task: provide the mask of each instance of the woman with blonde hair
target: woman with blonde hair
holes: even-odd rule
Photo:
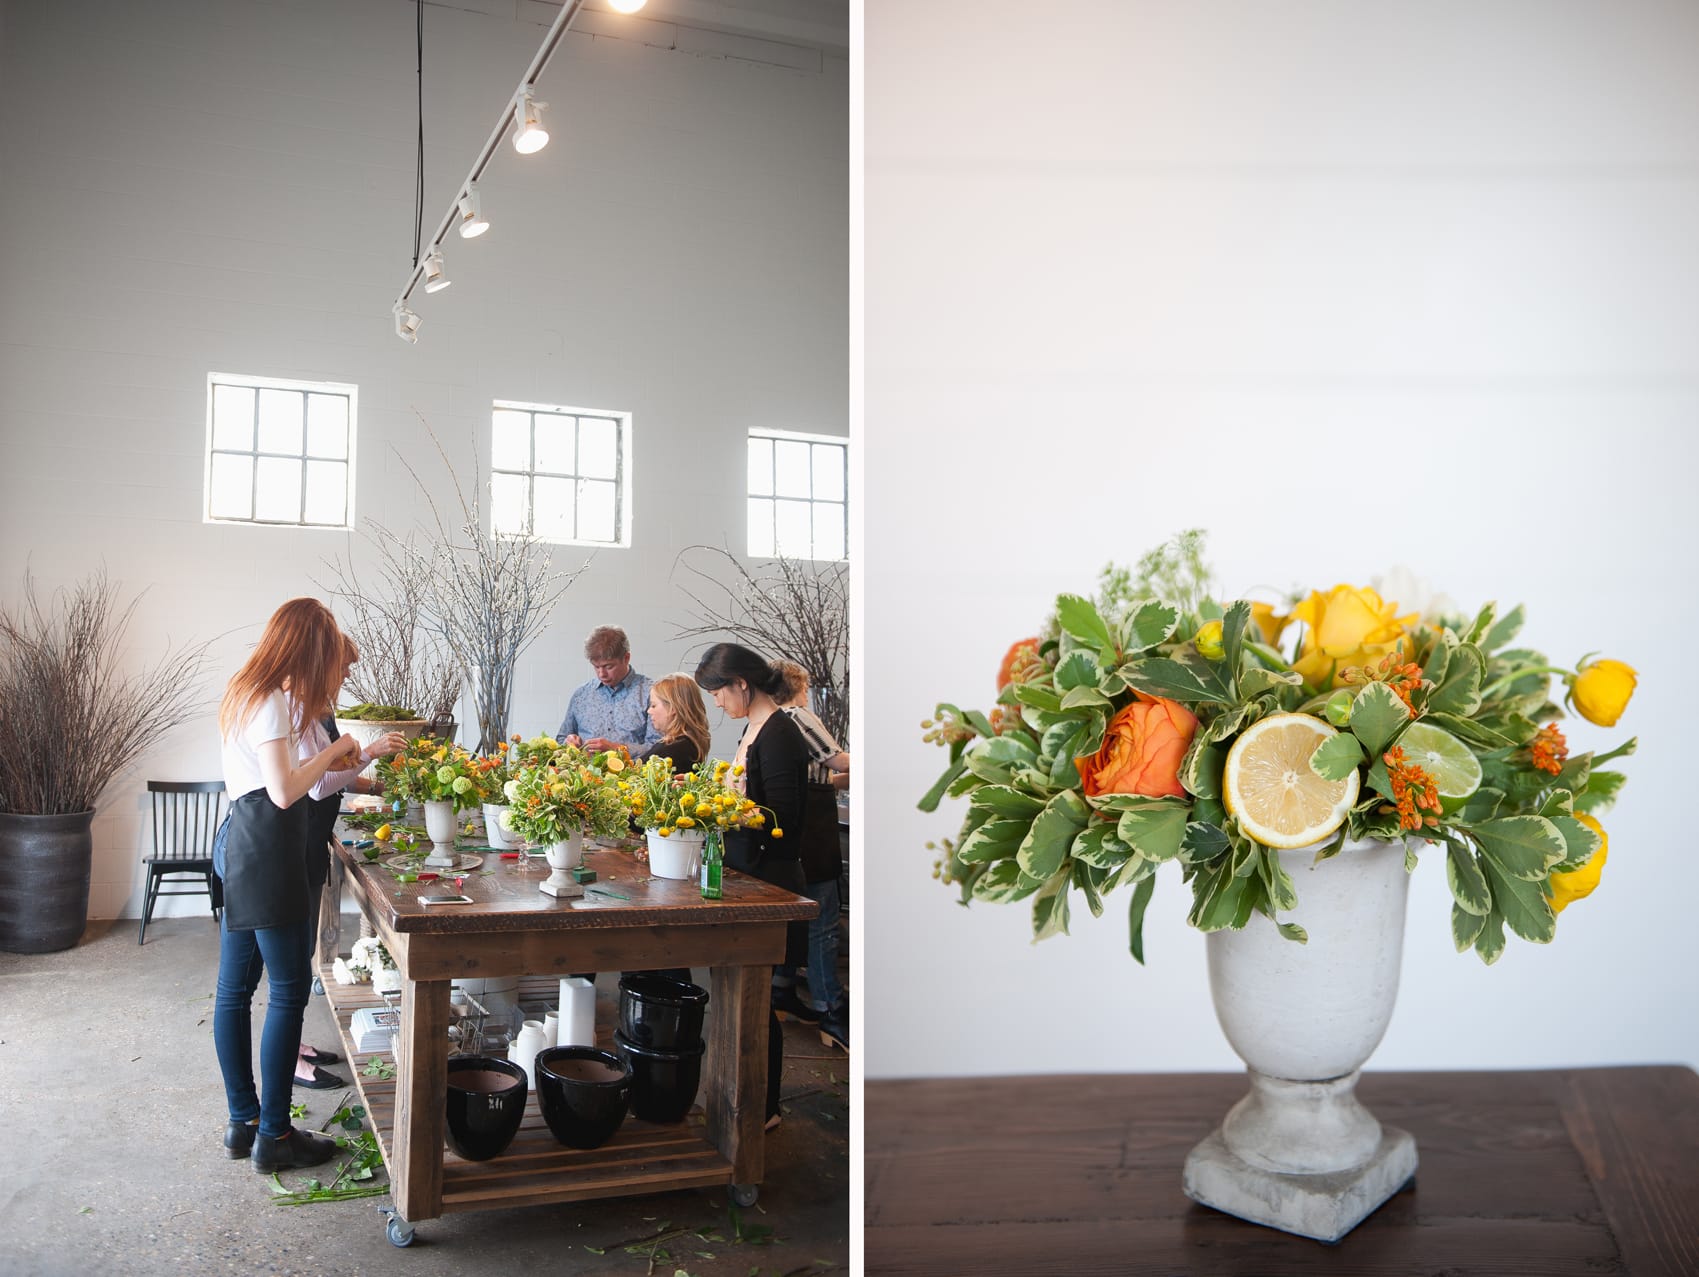
[[[318,600],[298,597],[274,612],[253,652],[228,684],[219,709],[223,772],[232,807],[215,849],[215,868],[223,881],[224,905],[214,1021],[215,1048],[226,1091],[229,1116],[224,1145],[231,1158],[248,1156],[259,1173],[317,1165],[335,1154],[334,1140],[292,1128],[289,1107],[311,974],[307,838],[311,788],[329,771],[352,761],[360,749],[353,737],[340,738],[304,761],[297,758],[297,746],[309,723],[328,710],[346,669],[344,640],[330,611]],[[256,1094],[252,1055],[252,999],[263,969],[269,977],[269,997],[260,1050],[261,1087]]]
[[[675,672],[656,681],[651,685],[648,714],[661,740],[634,756],[634,761],[641,762],[652,757],[670,758],[675,773],[685,773],[708,756],[711,739],[701,692],[693,678],[686,674]]]

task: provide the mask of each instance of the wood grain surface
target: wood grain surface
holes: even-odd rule
[[[871,1081],[865,1085],[866,1273],[1212,1274],[1350,1274],[1355,1277],[1579,1276],[1692,1277],[1699,1273],[1699,1075],[1684,1067],[1652,1066],[1545,1071],[1367,1074],[1357,1092],[1379,1119],[1414,1134],[1421,1162],[1416,1180],[1334,1247],[1252,1225],[1197,1205],[1180,1191],[1183,1159],[1247,1089],[1242,1074],[1201,1074]]]

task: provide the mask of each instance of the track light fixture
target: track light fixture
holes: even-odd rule
[[[621,14],[632,14],[643,8],[647,0],[608,0],[610,8]]]
[[[526,85],[516,96],[514,102],[515,130],[513,141],[514,150],[522,154],[532,154],[546,146],[549,140],[549,133],[541,125],[541,111],[547,107],[547,103],[536,101],[532,87]]]
[[[419,316],[404,304],[399,302],[392,308],[394,313],[396,335],[409,343],[416,343],[421,322]]]
[[[433,293],[448,287],[452,281],[445,275],[443,255],[440,248],[433,248],[424,259],[424,288],[427,293]]]
[[[459,214],[459,233],[462,238],[473,238],[482,234],[489,228],[489,222],[481,215],[481,199],[477,183],[469,183],[458,202]]]

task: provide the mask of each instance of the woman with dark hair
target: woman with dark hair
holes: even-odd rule
[[[224,904],[214,1015],[214,1040],[230,1116],[223,1143],[230,1157],[249,1157],[260,1174],[320,1164],[336,1154],[334,1140],[292,1128],[288,1108],[312,972],[306,847],[310,789],[331,769],[346,765],[360,750],[357,742],[346,736],[300,762],[296,746],[308,723],[328,711],[344,670],[344,640],[328,608],[315,599],[299,598],[286,603],[271,616],[256,648],[228,684],[219,709],[223,773],[232,804],[215,852],[215,867],[223,882]],[[269,976],[268,1004],[260,1051],[261,1089],[256,1093],[253,1074],[252,1001],[262,970]]]
[[[633,755],[633,761],[640,763],[652,757],[665,757],[671,760],[675,774],[687,773],[708,755],[711,742],[709,729],[700,691],[689,675],[677,673],[656,680],[650,687],[648,714],[660,741]]]
[[[732,779],[741,785],[747,797],[769,811],[770,820],[759,829],[727,829],[724,841],[726,866],[801,895],[805,883],[794,844],[784,842],[784,830],[802,828],[807,792],[808,748],[797,725],[778,708],[785,684],[777,668],[752,650],[730,642],[710,646],[695,671],[696,684],[713,694],[714,703],[731,717],[746,720],[734,757]],[[768,1129],[778,1124],[783,1052],[782,1030],[775,1013],[769,1009],[767,1112]],[[797,962],[805,961],[805,953],[786,957]]]

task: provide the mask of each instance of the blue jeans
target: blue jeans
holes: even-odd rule
[[[826,1013],[846,1006],[845,994],[837,975],[839,948],[838,926],[840,911],[840,882],[835,878],[806,884],[801,893],[820,904],[819,914],[808,923],[808,980],[810,995],[816,1009]]]
[[[259,1134],[278,1139],[290,1130],[289,1108],[305,1008],[311,984],[311,924],[306,921],[289,926],[248,931],[229,931],[226,917],[220,921],[221,943],[213,1022],[215,1048],[224,1083],[230,1120],[241,1123],[259,1119]],[[269,975],[268,1005],[260,1046],[261,1091],[256,1095],[252,1063],[252,1001],[263,968]]]

